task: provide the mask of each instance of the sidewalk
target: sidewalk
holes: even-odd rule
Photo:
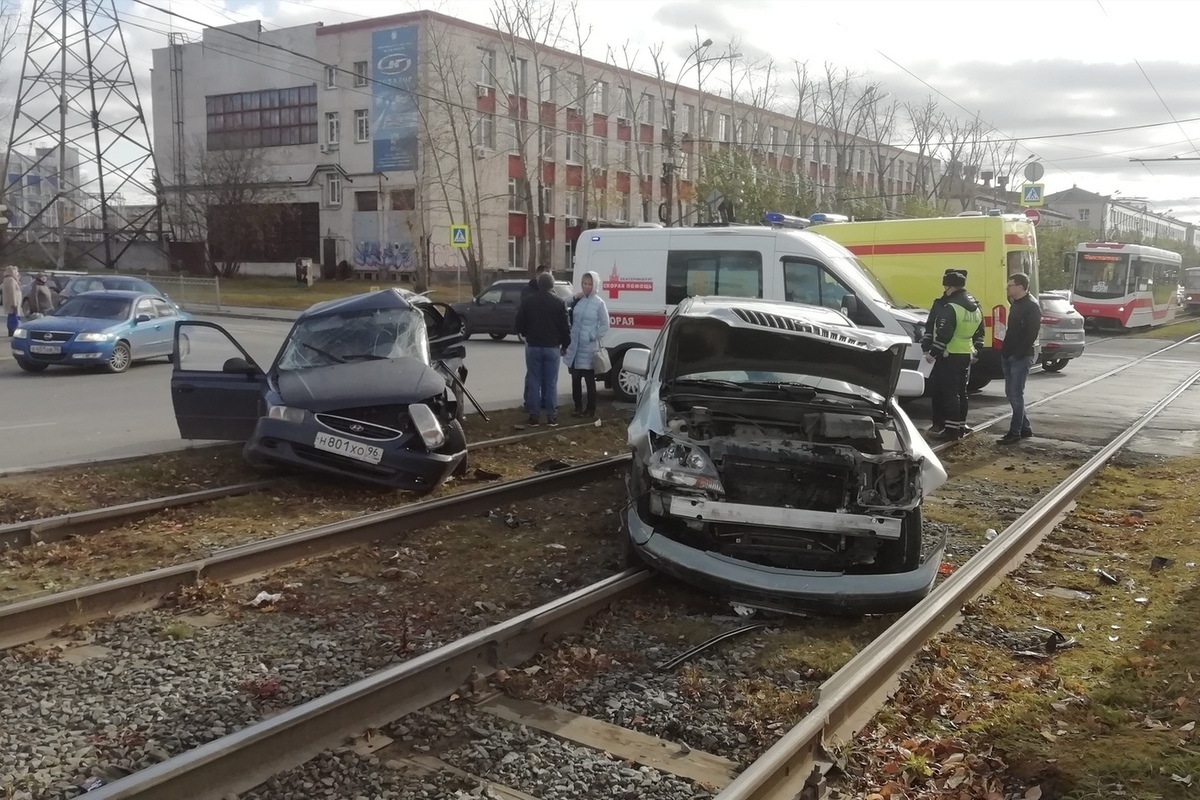
[[[210,305],[190,303],[184,308],[188,312],[198,316],[211,316],[246,319],[285,322],[294,322],[302,311],[297,309],[226,306],[218,307]]]

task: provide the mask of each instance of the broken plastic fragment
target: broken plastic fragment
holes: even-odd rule
[[[1180,776],[1174,773],[1171,776],[1172,781],[1178,782],[1190,786],[1192,783],[1192,777],[1190,773],[1186,776]]]
[[[942,563],[938,570],[938,574],[942,576],[947,576],[951,575],[954,571],[954,566],[948,563]]]
[[[988,528],[985,532],[985,539],[989,541],[993,540],[999,536],[996,530],[992,528]]]
[[[1151,561],[1150,566],[1150,572],[1156,572],[1171,566],[1174,564],[1174,560],[1169,558],[1158,556],[1154,556]]]
[[[1101,569],[1096,569],[1095,571],[1102,583],[1110,585],[1116,585],[1120,582],[1118,578],[1111,574]]]
[[[751,617],[755,615],[756,609],[743,605],[737,604],[733,604],[733,609],[737,615],[744,617]]]
[[[495,472],[476,467],[474,471],[474,478],[481,480],[496,480],[502,477],[501,473]]]
[[[1150,600],[1146,597],[1139,597],[1134,599],[1134,602],[1140,604],[1147,604]]]
[[[282,598],[282,593],[270,593],[264,590],[259,593],[255,598],[247,604],[254,607],[259,607],[266,603],[273,604],[279,602]]]
[[[100,777],[94,776],[88,778],[81,783],[80,786],[85,792],[90,792],[105,785],[104,779]]]

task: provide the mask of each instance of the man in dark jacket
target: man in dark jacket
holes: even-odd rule
[[[960,438],[967,433],[968,389],[970,367],[983,343],[984,330],[982,312],[976,299],[965,290],[966,276],[964,272],[951,269],[945,272],[943,278],[943,296],[931,312],[932,333],[926,359],[933,365],[929,380],[933,409],[933,425],[929,431],[931,435],[953,440]]]
[[[530,279],[526,286],[522,289],[521,298],[523,300],[530,295],[534,294],[538,290],[537,281],[539,276],[544,273],[551,273],[550,267],[544,264],[539,264],[536,269],[536,273],[534,277]]]
[[[1024,389],[1029,372],[1036,359],[1041,322],[1041,311],[1039,305],[1029,293],[1029,277],[1022,272],[1011,275],[1007,284],[1007,291],[1010,302],[1006,331],[1003,341],[1001,353],[1002,366],[1005,382],[1005,394],[1012,408],[1012,415],[1008,432],[998,440],[998,444],[1009,445],[1032,436],[1030,423],[1025,413]]]
[[[553,293],[554,277],[547,271],[536,275],[537,290],[522,299],[516,318],[516,330],[525,340],[526,375],[525,380],[525,408],[528,415],[527,426],[539,425],[539,414],[545,412],[549,426],[557,426],[557,385],[560,368],[560,360],[570,343],[570,331],[567,319],[567,310],[563,300]]]

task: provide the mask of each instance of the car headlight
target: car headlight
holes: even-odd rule
[[[81,333],[76,338],[77,341],[84,342],[104,342],[112,339],[114,335],[107,333]]]
[[[13,339],[22,339],[28,337],[28,333],[26,329],[22,328],[17,328],[13,333]]]
[[[432,450],[439,448],[446,442],[446,436],[436,416],[427,404],[411,404],[409,408],[409,415],[420,436],[426,447]]]
[[[677,442],[673,442],[667,446],[654,452],[649,461],[647,471],[652,480],[662,483],[676,486],[706,490],[723,494],[725,490],[714,464],[705,452],[696,447]]]
[[[280,406],[268,406],[268,418],[296,424],[304,422],[305,417],[305,413],[303,409],[293,408],[280,405]]]

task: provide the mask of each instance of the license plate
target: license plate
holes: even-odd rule
[[[29,351],[36,354],[57,354],[61,353],[61,345],[30,344]]]
[[[315,438],[314,443],[315,448],[372,464],[379,464],[384,451],[379,447],[365,444],[341,437],[335,436],[325,433],[318,433]]]
[[[1063,333],[1063,339],[1070,341],[1075,341],[1079,340],[1083,338],[1083,333]]]

